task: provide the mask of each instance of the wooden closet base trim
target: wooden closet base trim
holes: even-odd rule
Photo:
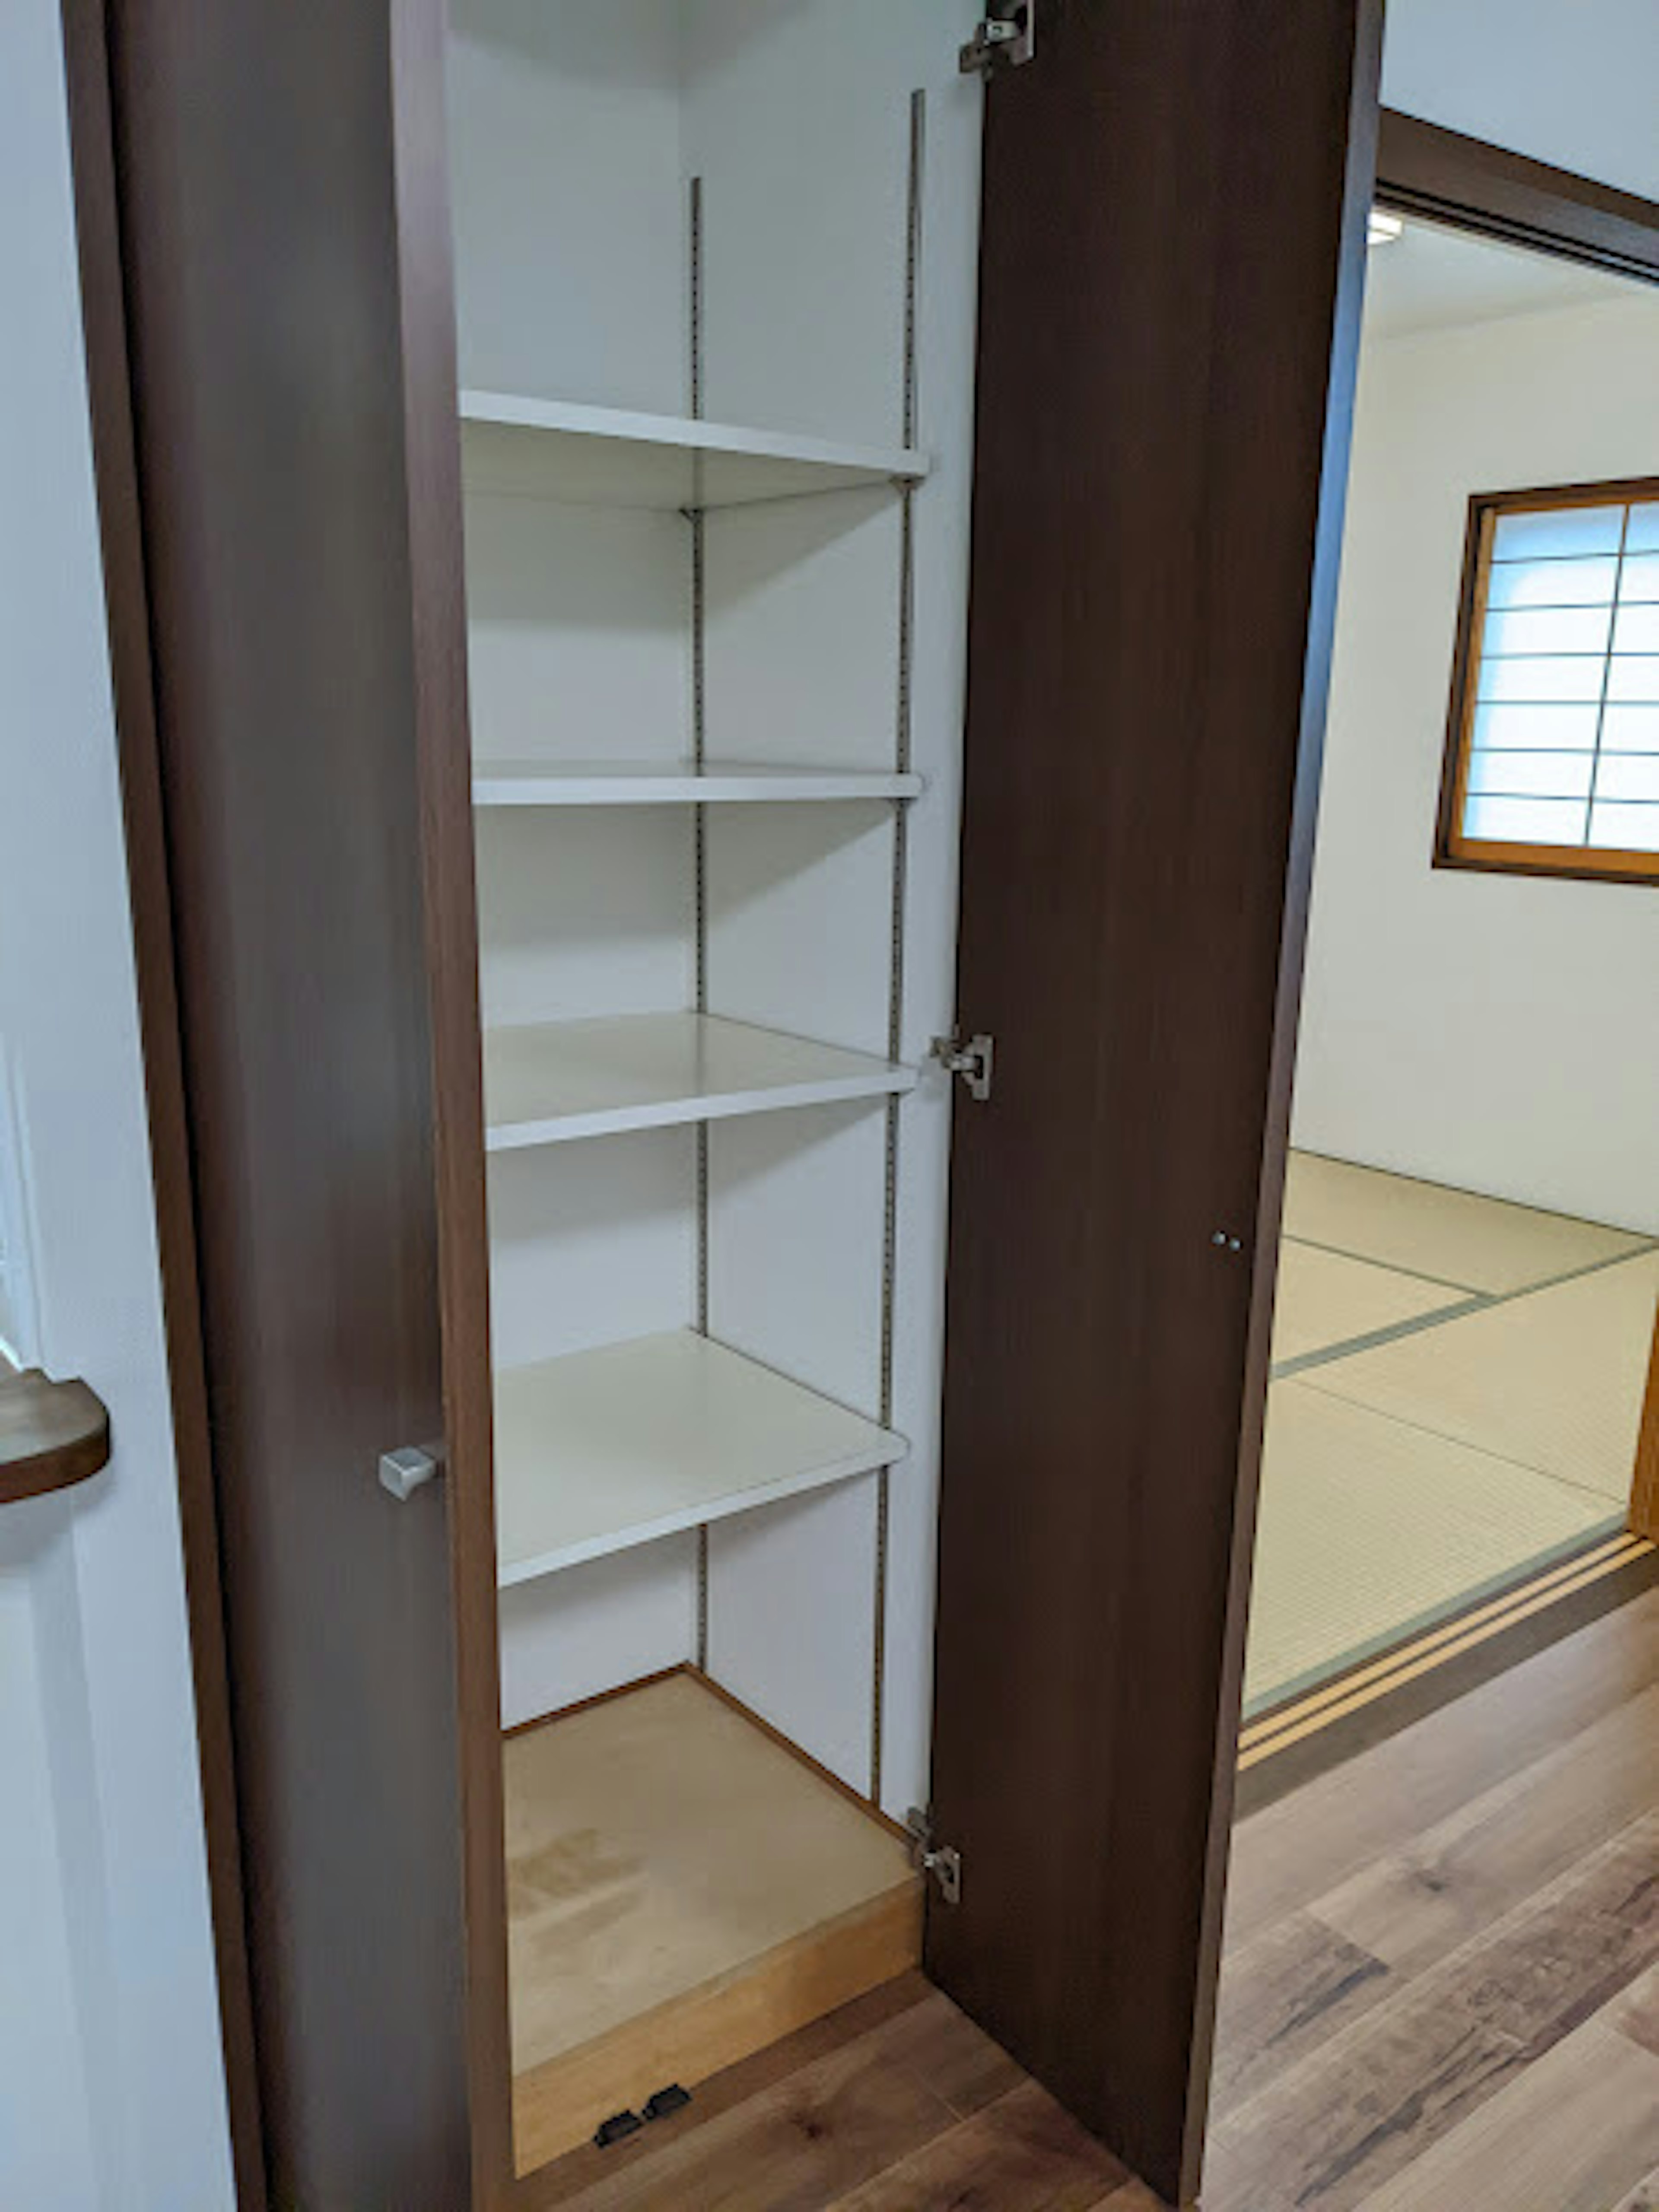
[[[521,2177],[591,2140],[599,2122],[673,2081],[691,2086],[810,2025],[819,2017],[916,1967],[921,1954],[922,1891],[919,1876],[853,1911],[826,1923],[587,2044],[519,2075],[514,2084],[514,2163]]]
[[[553,1711],[534,1716],[501,1729],[501,1732],[504,1742],[635,1693],[680,1674],[696,1673],[690,1662],[683,1662],[617,1685]]]
[[[738,2106],[761,2097],[781,2082],[902,2017],[936,1993],[921,1970],[913,1970],[879,1985],[848,2004],[696,2084],[694,2103],[674,2119],[671,2138],[680,2145]],[[670,2137],[651,2129],[604,2150],[589,2142],[520,2181],[511,2201],[514,2212],[551,2212],[572,2203],[589,2211],[594,2191],[603,2187],[613,2192],[626,2186],[621,2177],[641,2160],[652,2160]]]

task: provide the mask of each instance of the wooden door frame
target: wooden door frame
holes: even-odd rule
[[[1659,1313],[1656,1310],[1645,1395],[1638,1442],[1628,1524],[1632,1533],[1659,1544]]]
[[[173,1426],[209,1893],[234,2180],[239,2212],[264,2212],[268,2203],[231,1708],[218,1506],[214,1474],[173,906],[125,307],[106,19],[101,0],[62,0],[68,126],[91,444],[96,491],[152,1179]]]
[[[1577,261],[1641,281],[1659,282],[1659,206],[1642,198],[1419,118],[1383,108],[1379,137],[1376,199],[1391,210],[1434,220],[1500,241]]]

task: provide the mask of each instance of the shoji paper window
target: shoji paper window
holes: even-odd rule
[[[1454,863],[1659,880],[1659,481],[1555,492],[1479,497],[1472,502],[1441,823],[1441,857]]]

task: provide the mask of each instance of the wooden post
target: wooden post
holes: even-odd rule
[[[1637,1451],[1629,1524],[1632,1533],[1659,1542],[1659,1314],[1656,1310],[1654,1342]]]

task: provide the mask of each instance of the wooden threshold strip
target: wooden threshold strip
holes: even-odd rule
[[[1486,1601],[1246,1725],[1240,1735],[1238,1770],[1242,1778],[1303,1747],[1304,1753],[1289,1762],[1289,1783],[1299,1782],[1392,1729],[1389,1715],[1397,1710],[1399,1726],[1495,1670],[1491,1648],[1533,1621],[1537,1625],[1524,1640],[1532,1649],[1581,1625],[1586,1606],[1595,1611],[1620,1600],[1625,1582],[1639,1585],[1659,1577],[1659,1546],[1644,1537],[1623,1530]],[[1280,1793],[1276,1788],[1248,1788],[1243,1811]],[[1337,1729],[1326,1756],[1315,1740]],[[1431,1681],[1448,1669],[1442,1696]]]

